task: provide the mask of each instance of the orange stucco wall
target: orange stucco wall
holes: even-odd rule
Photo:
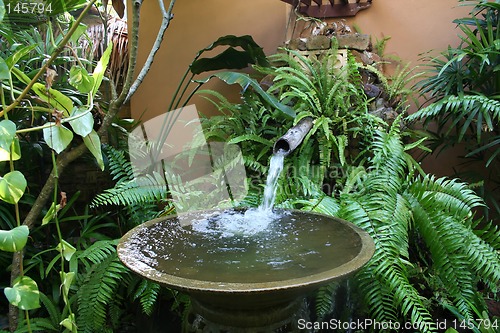
[[[373,40],[381,39],[385,36],[391,38],[387,44],[386,53],[394,55],[417,66],[421,54],[430,50],[443,50],[449,45],[455,45],[459,42],[457,26],[451,21],[467,15],[471,7],[459,6],[458,0],[374,0],[371,8],[361,12],[350,22],[356,24],[365,33],[371,34]]]

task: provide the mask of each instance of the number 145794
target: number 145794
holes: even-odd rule
[[[27,2],[20,1],[14,2],[6,1],[5,6],[5,11],[9,14],[13,13],[20,14],[46,14],[52,12],[52,7],[50,2],[48,3],[36,1],[25,1]]]

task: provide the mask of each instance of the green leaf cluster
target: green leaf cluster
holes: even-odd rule
[[[88,269],[79,282],[79,288],[77,292],[78,309],[77,326],[83,332],[94,332],[99,331],[106,327],[108,322],[109,309],[109,305],[116,301],[116,295],[120,285],[130,272],[120,261],[117,256],[113,241],[100,241],[80,254],[79,258],[87,262]]]
[[[368,113],[368,102],[362,88],[359,67],[353,56],[349,55],[346,66],[338,66],[337,50],[333,48],[320,59],[306,57],[293,50],[285,50],[269,57],[270,67],[254,66],[261,76],[267,76],[261,81],[271,85],[263,92],[261,86],[256,80],[250,80],[242,94],[242,103],[236,104],[229,102],[225,97],[214,91],[204,90],[198,92],[213,103],[222,115],[204,118],[202,123],[207,141],[223,141],[239,144],[243,153],[248,173],[252,179],[251,186],[263,183],[273,144],[289,128],[305,117],[313,117],[314,125],[295,154],[296,158],[286,159],[285,171],[290,187],[313,182],[317,188],[321,189],[327,179],[333,180],[326,175],[333,173],[345,165],[358,163],[356,154],[347,155],[346,151],[361,151],[371,136],[374,128],[382,124],[380,119]],[[293,113],[284,111],[283,105],[293,110]],[[305,194],[310,186],[302,186]],[[275,98],[279,103],[272,103]],[[333,188],[336,184],[328,184]]]

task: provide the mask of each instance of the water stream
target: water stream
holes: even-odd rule
[[[273,207],[276,194],[277,184],[279,177],[283,169],[284,160],[285,152],[280,150],[271,156],[270,162],[266,184],[264,190],[264,194],[262,202],[258,209],[266,211],[271,211]]]

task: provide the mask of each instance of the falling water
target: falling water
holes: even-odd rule
[[[277,184],[279,177],[283,168],[285,153],[283,150],[280,150],[271,157],[268,174],[264,191],[264,197],[259,209],[265,211],[271,211],[274,205],[275,198],[276,194]]]

